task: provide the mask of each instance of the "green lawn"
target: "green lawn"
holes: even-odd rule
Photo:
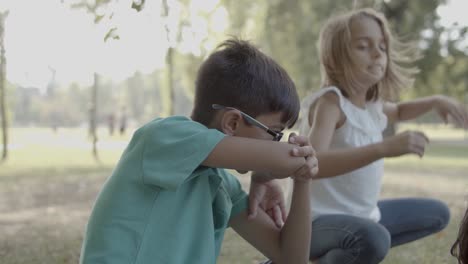
[[[91,147],[87,139],[85,129],[60,129],[56,135],[48,129],[11,129],[10,134],[12,143],[9,160],[0,165],[0,257],[2,264],[25,263],[77,263],[83,232],[92,204],[103,182],[111,172],[130,136],[107,136],[105,130],[99,130],[100,143],[99,162],[95,161],[91,153]],[[452,219],[448,228],[439,234],[392,250],[384,262],[388,264],[411,263],[457,263],[449,254],[449,249],[455,238],[459,222],[466,205],[468,181],[466,172],[468,168],[468,141],[464,140],[464,131],[429,126],[406,125],[400,129],[424,129],[433,140],[423,159],[411,156],[387,160],[382,197],[422,196],[443,199],[449,206],[452,213]],[[229,229],[226,236],[218,263],[257,263],[265,258]],[[247,189],[248,179],[245,175],[240,180]]]

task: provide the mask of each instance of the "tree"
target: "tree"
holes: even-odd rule
[[[91,97],[89,111],[89,136],[91,137],[93,144],[92,153],[96,160],[99,160],[97,146],[98,139],[96,130],[97,128],[98,98],[97,97],[99,92],[98,77],[97,71],[94,74],[94,83],[91,90]],[[94,17],[94,23],[96,24],[100,22],[106,15],[101,14],[100,9],[101,7],[105,6],[111,2],[111,0],[96,0],[91,3],[89,1],[83,0],[71,5],[72,8],[79,9],[83,9]],[[120,38],[116,32],[117,28],[113,27],[105,34],[104,38],[104,42],[113,39],[117,40]],[[134,1],[131,8],[140,8],[140,5]],[[144,5],[144,0],[142,0],[141,5]],[[112,17],[113,13],[108,16]]]
[[[173,36],[175,34],[167,21],[164,26],[166,31],[166,39],[169,45],[166,55],[167,77],[167,90],[169,94],[168,100],[165,100],[166,104],[166,111],[169,116],[174,114],[174,82],[173,78],[174,72],[174,49],[173,45],[175,45],[175,40]],[[170,13],[170,9],[167,0],[162,0],[163,12],[163,16],[168,20]]]
[[[91,101],[89,109],[89,135],[91,138],[93,143],[92,146],[92,151],[93,155],[96,160],[99,160],[97,145],[98,140],[97,133],[96,128],[97,130],[97,112],[98,102],[97,98],[98,92],[98,88],[99,84],[98,83],[99,77],[97,73],[95,73],[94,76],[94,83],[91,90]]]
[[[7,159],[8,155],[8,122],[7,118],[6,95],[6,62],[4,41],[5,21],[8,15],[8,11],[0,12],[0,113],[2,129],[2,139],[3,149],[2,156],[1,160],[3,161]]]

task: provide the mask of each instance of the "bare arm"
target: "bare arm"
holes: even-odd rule
[[[332,138],[335,131],[340,124],[344,123],[345,118],[339,106],[339,99],[335,94],[329,93],[318,100],[314,109],[309,114],[309,119],[311,122],[311,128],[309,134],[309,138],[317,153],[320,168],[316,178],[324,178],[336,176],[359,168],[369,164],[374,161],[382,157],[382,152],[378,145],[370,145],[358,148],[338,150],[329,150]]]
[[[364,146],[347,149],[330,150],[330,146],[333,134],[344,117],[339,107],[337,95],[327,94],[317,102],[315,110],[310,113],[310,117],[312,126],[309,135],[310,140],[316,151],[319,162],[320,169],[315,178],[324,178],[337,176],[360,168],[382,158],[399,156],[404,154],[413,153],[422,156],[428,140],[422,132],[412,131],[405,132],[392,137],[386,138],[384,141]]]
[[[317,153],[317,159],[319,160],[320,168],[319,172],[316,177],[317,179],[321,178],[325,178],[337,176],[358,169],[384,157],[383,152],[379,144],[372,144],[365,146],[356,148],[339,150],[335,150],[320,152]]]
[[[449,116],[453,119],[456,124],[462,126],[460,127],[468,128],[468,112],[465,107],[454,99],[443,95],[434,95],[396,104],[394,103],[384,103],[384,113],[387,115],[389,122],[393,123],[395,122],[409,120],[416,118],[432,110],[435,110],[447,124]]]
[[[240,170],[241,171],[256,171],[268,173],[275,178],[285,178],[291,175],[306,163],[305,157],[295,157],[291,155],[293,149],[301,148],[307,150],[310,146],[301,147],[282,142],[278,142],[231,136],[226,136],[214,149],[202,164],[211,167],[217,167]]]
[[[400,103],[399,104],[387,102],[384,105],[384,113],[386,114],[389,123],[393,123],[408,120],[413,119],[422,115],[432,110],[434,103],[434,97],[432,96]]]
[[[286,263],[308,263],[310,246],[311,230],[310,193],[310,188],[311,180],[294,180],[294,186],[290,213],[283,228],[279,229],[267,215],[264,211],[260,210],[256,218],[247,221],[247,212],[243,212],[233,218],[230,222],[231,227],[240,235],[261,252],[275,263],[281,264]]]

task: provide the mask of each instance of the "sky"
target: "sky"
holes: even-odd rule
[[[164,66],[165,53],[170,44],[167,40],[164,25],[174,26],[177,20],[177,15],[170,15],[168,20],[161,19],[160,1],[147,1],[144,9],[139,13],[130,8],[131,0],[114,1],[110,8],[114,14],[111,20],[104,18],[103,23],[93,24],[93,17],[82,10],[72,10],[60,0],[0,0],[0,11],[9,10],[9,14],[6,20],[5,41],[7,64],[7,81],[26,87],[35,87],[44,90],[51,78],[53,70],[55,73],[56,81],[64,85],[76,82],[82,85],[92,85],[93,73],[96,72],[115,81],[125,80],[136,71],[149,73]],[[191,13],[211,11],[214,13],[210,28],[222,33],[227,27],[227,11],[217,5],[220,0],[192,0]],[[439,8],[438,12],[442,19],[442,24],[449,25],[457,21],[460,25],[468,25],[468,17],[464,11],[468,8],[468,0],[450,0],[448,5]],[[206,22],[195,15],[192,19],[197,27],[184,33],[184,38],[189,40],[181,45],[182,52],[190,52],[196,55],[200,52],[199,43],[208,33]],[[119,40],[109,40],[104,43],[104,37],[111,27],[118,27]],[[176,14],[179,8],[176,0],[168,0]]]

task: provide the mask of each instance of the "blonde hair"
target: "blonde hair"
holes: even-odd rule
[[[382,13],[369,8],[365,8],[351,11],[341,15],[335,16],[328,20],[321,30],[319,40],[319,55],[321,67],[322,87],[333,85],[337,86],[342,92],[345,97],[349,96],[344,87],[356,87],[358,83],[356,75],[352,69],[354,65],[350,53],[351,33],[350,26],[352,21],[357,18],[364,17],[368,17],[375,20],[381,28],[383,33],[386,46],[387,62],[386,72],[383,78],[369,89],[366,95],[366,100],[376,100],[380,98],[389,99],[395,98],[403,88],[407,88],[412,86],[414,82],[414,76],[419,70],[413,66],[406,66],[418,59],[418,53],[414,45],[403,43],[394,38],[390,32],[388,22]]]

